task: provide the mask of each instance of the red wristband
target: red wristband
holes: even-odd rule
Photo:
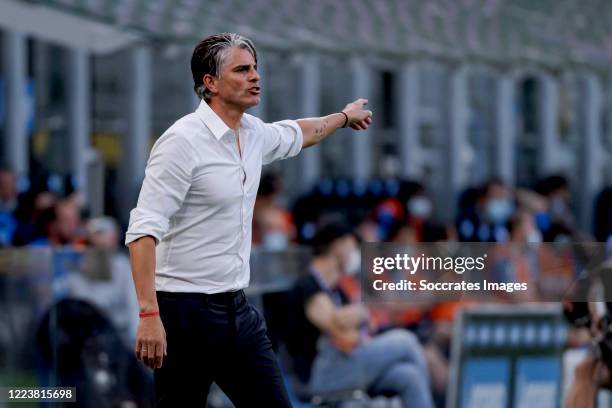
[[[160,312],[158,311],[154,311],[152,312],[143,312],[139,313],[139,317],[144,318],[142,317],[147,317],[156,316],[160,314]]]

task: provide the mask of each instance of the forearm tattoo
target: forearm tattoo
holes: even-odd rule
[[[315,131],[315,135],[318,136],[323,136],[325,133],[328,125],[328,121],[326,118],[321,125],[316,127]]]

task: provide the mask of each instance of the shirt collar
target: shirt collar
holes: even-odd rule
[[[221,139],[230,129],[223,121],[210,107],[203,99],[199,105],[196,111],[204,123],[208,128],[217,140]]]
[[[202,99],[196,111],[199,115],[201,119],[208,128],[213,134],[217,140],[221,139],[230,129],[220,117],[210,107],[207,102]],[[243,114],[240,123],[241,128],[245,129],[249,128],[249,124],[245,114]]]

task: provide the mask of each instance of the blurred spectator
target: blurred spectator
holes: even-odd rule
[[[42,211],[36,219],[35,230],[35,238],[29,244],[33,246],[59,246],[81,244],[83,243],[81,219],[78,204],[73,200],[69,198],[65,198],[56,202],[53,206]]]
[[[576,222],[570,206],[571,191],[568,179],[564,176],[560,175],[551,175],[541,180],[536,187],[537,192],[547,199],[547,212],[549,219],[550,228],[543,231],[545,241],[570,241],[572,236],[577,232],[576,227]]]
[[[510,242],[517,244],[538,244],[542,242],[542,235],[535,223],[533,215],[531,213],[524,210],[520,210],[509,220],[508,227],[510,235]]]
[[[88,253],[87,261],[80,272],[71,274],[68,284],[67,296],[86,300],[91,302],[108,316],[128,346],[132,346],[135,338],[138,321],[139,307],[132,278],[129,259],[125,253],[118,251],[119,239],[119,232],[117,222],[109,217],[98,217],[88,221],[86,226],[87,240],[93,250]]]
[[[8,169],[4,168],[0,170],[0,212],[6,212],[11,213],[16,209],[17,205],[17,198],[18,194],[17,189],[17,181],[15,173]]]
[[[378,242],[381,240],[378,228],[376,222],[369,218],[365,218],[360,222],[359,222],[356,228],[356,231],[363,241],[369,243]]]
[[[254,209],[253,224],[253,241],[254,245],[262,245],[265,249],[272,250],[281,250],[286,248],[295,238],[296,232],[291,213],[284,208],[279,203],[279,196],[282,190],[281,180],[275,173],[268,173],[263,176],[260,183],[257,199]]]
[[[338,286],[338,282],[344,273],[355,271],[359,268],[357,242],[348,225],[336,222],[322,226],[313,240],[314,257],[311,264],[310,274],[298,280],[292,294],[296,307],[293,322],[293,336],[287,342],[298,375],[303,382],[309,384],[313,393],[363,388],[374,395],[392,392],[400,396],[404,406],[433,407],[423,350],[415,336],[405,330],[393,330],[371,338],[368,333],[368,315],[362,304],[349,304],[348,297]]]
[[[17,207],[17,200],[18,196],[17,191],[17,182],[15,173],[8,169],[0,169],[0,247],[10,245],[12,241],[14,233],[17,227],[17,223],[14,213]]]
[[[433,211],[433,205],[424,188],[420,183],[417,183],[415,193],[409,197],[406,203],[408,225],[414,228],[418,242],[427,242],[424,238],[424,231],[426,224],[430,219]]]
[[[399,327],[403,327],[413,329],[417,329],[423,318],[423,311],[421,305],[415,305],[407,306],[401,305],[395,305],[389,308],[389,320],[392,321],[394,326]],[[418,240],[415,228],[402,221],[398,221],[391,227],[389,239],[391,243],[396,244],[403,248],[408,253],[414,250]],[[401,272],[402,274],[409,272]]]
[[[397,220],[388,228],[388,234],[387,241],[395,243],[401,245],[410,246],[415,244],[418,242],[416,229],[412,226],[408,224],[403,220]]]
[[[18,246],[22,246],[27,245],[31,242],[47,236],[47,226],[52,209],[57,200],[56,196],[51,192],[44,190],[32,190],[20,196],[19,206],[16,212],[16,218],[18,222],[17,228],[13,237],[13,245]]]
[[[39,356],[37,366],[40,370],[39,375],[47,377],[42,383],[65,387],[75,387],[78,395],[78,406],[84,408],[111,407],[149,407],[152,391],[151,376],[136,359],[132,347],[127,348],[107,317],[89,303],[73,299],[62,299],[51,307],[42,317],[36,333],[36,343]]]
[[[594,219],[595,221],[595,236],[597,241],[602,242],[612,242],[612,187],[608,187],[599,194],[596,200]]]
[[[387,241],[392,240],[400,228],[407,226],[406,221],[406,213],[400,200],[394,197],[388,197],[377,205],[373,212],[374,216],[374,219],[378,225],[379,235],[383,241]]]
[[[459,218],[457,224],[460,241],[481,242],[505,242],[508,238],[508,232],[506,226],[507,221],[512,215],[514,211],[514,202],[510,189],[505,185],[503,181],[497,178],[493,178],[484,184],[484,186],[477,192],[475,197],[475,190],[469,190],[464,193],[460,202]]]
[[[490,261],[492,266],[493,281],[513,283],[518,282],[527,283],[528,291],[516,291],[512,293],[499,292],[498,296],[501,300],[522,301],[534,301],[538,299],[536,287],[538,282],[538,269],[537,256],[538,246],[529,244],[539,244],[542,240],[541,234],[535,225],[532,214],[520,209],[508,222],[508,226],[510,237],[509,242],[495,245]]]
[[[468,300],[459,300],[455,301],[441,301],[432,305],[429,311],[428,316],[431,321],[431,326],[425,336],[425,355],[430,373],[433,394],[437,406],[445,406],[446,392],[449,382],[450,348],[454,318],[459,310],[469,305]],[[447,227],[433,223],[427,223],[424,229],[424,242],[431,243],[442,243],[457,239]],[[452,245],[443,243],[440,248],[448,252],[452,252]]]
[[[114,219],[110,217],[103,216],[94,218],[87,221],[86,226],[87,242],[95,248],[114,252],[118,250],[119,236],[118,224]]]

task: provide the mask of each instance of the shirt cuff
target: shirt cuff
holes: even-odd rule
[[[130,243],[144,236],[148,235],[154,238],[156,246],[160,241],[168,229],[169,225],[169,221],[162,216],[140,208],[136,208],[131,211],[129,225],[126,235],[125,243],[126,247]]]
[[[155,237],[149,234],[139,233],[133,234],[135,233],[126,233],[126,236],[124,244],[127,246],[132,242],[133,242],[141,238],[146,236],[150,236],[154,239],[156,247],[159,243],[159,240]]]
[[[295,140],[290,150],[289,157],[293,157],[300,153],[302,149],[303,145],[303,133],[301,128],[297,121],[293,120],[287,120],[288,124],[295,130],[296,134]]]

